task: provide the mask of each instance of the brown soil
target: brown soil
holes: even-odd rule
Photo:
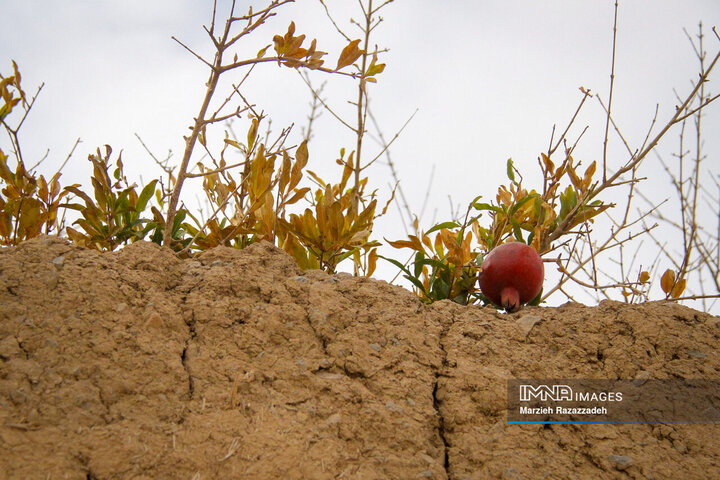
[[[185,261],[151,243],[136,243],[116,253],[97,253],[52,237],[41,237],[0,253],[0,478],[14,479],[413,479],[720,478],[720,433],[717,426],[582,425],[522,426],[506,425],[507,378],[720,378],[720,319],[678,305],[655,303],[638,306],[607,302],[593,308],[571,303],[558,308],[528,308],[509,316],[488,308],[462,307],[445,301],[426,307],[409,292],[378,280],[300,271],[289,257],[269,244],[258,244],[241,251],[221,247]]]

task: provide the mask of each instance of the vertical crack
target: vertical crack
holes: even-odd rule
[[[433,407],[436,413],[438,420],[438,435],[443,444],[443,464],[448,480],[450,477],[449,466],[450,462],[449,455],[450,445],[446,433],[445,419],[440,408],[441,401],[438,397],[439,380],[445,373],[447,366],[447,352],[444,345],[445,336],[450,327],[443,324],[441,327],[440,336],[438,342],[439,347],[442,353],[442,359],[440,367],[435,373],[435,379],[432,392],[433,402]],[[450,312],[451,321],[450,326],[454,321],[454,312]]]
[[[191,313],[191,320],[186,323],[189,328],[189,336],[185,343],[181,356],[182,364],[188,376],[188,386],[189,396],[192,400],[194,393],[194,381],[188,361],[187,354],[190,342],[196,338],[196,320],[194,310]]]
[[[433,389],[433,405],[438,417],[438,433],[440,438],[443,443],[443,466],[449,478],[449,444],[445,434],[445,423],[443,415],[440,412],[439,402],[437,398],[438,380],[441,375],[438,371],[435,376],[435,381]],[[443,357],[443,367],[445,363],[445,359]]]

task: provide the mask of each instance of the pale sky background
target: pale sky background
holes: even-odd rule
[[[375,31],[374,43],[390,49],[382,59],[388,66],[371,88],[372,108],[387,138],[391,138],[417,108],[418,113],[390,150],[410,207],[418,214],[427,196],[423,228],[450,218],[449,198],[463,209],[477,194],[493,200],[498,185],[505,182],[505,161],[511,156],[531,187],[541,188],[536,157],[547,148],[553,123],[563,130],[581,99],[580,85],[607,99],[611,59],[613,8],[612,0],[537,1],[397,0],[382,10],[383,23]],[[212,0],[91,0],[2,0],[3,27],[0,31],[0,73],[11,73],[11,57],[21,66],[24,88],[30,95],[42,81],[46,84],[20,135],[28,166],[50,151],[40,172],[52,173],[64,160],[78,136],[83,140],[63,174],[64,184],[87,181],[90,171],[86,156],[105,143],[122,152],[127,174],[138,182],[158,175],[158,171],[133,134],[138,133],[157,156],[164,157],[170,149],[179,163],[185,135],[204,95],[207,69],[170,38],[172,34],[201,53],[211,52],[209,40],[201,26],[210,20]],[[624,0],[619,10],[613,115],[633,148],[641,144],[659,102],[659,125],[671,115],[676,103],[674,90],[685,96],[698,72],[697,60],[683,29],[694,35],[700,20],[705,26],[707,56],[712,57],[720,45],[709,28],[720,23],[720,1]],[[311,95],[296,72],[267,63],[256,68],[244,94],[271,117],[274,133],[295,122],[293,138],[296,142],[306,121]],[[333,67],[343,44],[317,0],[297,0],[237,47],[240,58],[251,58],[294,20],[298,31],[318,40],[319,49],[330,52],[325,61]],[[354,149],[353,135],[325,112],[315,124],[308,168],[331,180],[339,179],[340,169],[333,163],[340,148]],[[574,140],[585,126],[590,126],[574,155],[586,165],[601,158],[605,121],[601,106],[593,99],[586,105],[569,137]],[[710,186],[718,173],[720,103],[709,108],[704,118],[706,169],[703,174]],[[345,101],[356,98],[356,86],[343,77],[313,74],[315,85],[327,79],[324,94],[335,109],[352,120],[353,110]],[[657,202],[674,194],[655,155],[649,157],[639,173],[650,178],[640,189]],[[354,39],[360,34],[347,20],[361,17],[357,2],[350,0],[327,0],[334,17]],[[398,239],[406,235],[395,207],[375,225],[375,238]],[[386,163],[377,162],[369,171],[371,188],[380,188],[381,199],[387,198],[390,173]],[[670,162],[676,149],[679,130],[673,130],[656,151]],[[628,158],[616,136],[611,135],[610,166],[617,167]],[[651,264],[658,251],[647,239],[638,263]],[[397,270],[381,261],[378,277],[390,280]],[[708,205],[703,212],[709,228],[716,228],[717,217]],[[707,85],[712,92],[719,92],[720,69]],[[364,149],[366,160],[379,151],[371,139]],[[188,184],[183,198],[191,204],[198,190]],[[670,230],[662,234],[672,249],[680,246]],[[382,254],[404,259],[409,252],[387,249]],[[603,197],[611,202],[621,199],[624,192],[618,190]],[[594,304],[594,298],[580,291],[576,300]],[[222,128],[209,132],[210,140],[223,138]],[[246,12],[249,2],[237,1],[239,14]],[[244,136],[248,125],[238,122],[236,131]],[[3,133],[0,145],[9,154],[9,144]],[[241,72],[228,74],[228,81],[237,81]],[[222,0],[219,9],[223,15],[229,2]],[[427,188],[433,166],[434,175],[429,195]],[[660,273],[670,265],[665,261],[658,266]],[[549,303],[563,303],[560,295]],[[552,267],[546,264],[549,284]],[[251,2],[258,9],[265,3]]]

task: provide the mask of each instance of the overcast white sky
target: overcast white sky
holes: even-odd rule
[[[469,1],[397,0],[381,11],[385,21],[376,31],[375,43],[390,50],[384,59],[388,66],[371,91],[373,111],[388,138],[418,109],[418,113],[390,150],[411,207],[418,213],[425,199],[432,167],[435,171],[423,225],[449,219],[449,194],[456,205],[464,205],[480,193],[490,200],[505,177],[505,161],[511,156],[530,182],[538,177],[537,155],[546,149],[553,124],[564,127],[580,101],[580,85],[607,98],[611,54],[613,1]],[[62,163],[78,136],[83,141],[64,173],[64,182],[85,182],[89,173],[87,154],[106,143],[123,152],[127,173],[139,180],[158,174],[134,135],[138,133],[159,157],[171,150],[179,161],[183,146],[182,138],[199,107],[208,73],[203,65],[170,39],[171,34],[201,52],[210,52],[209,40],[201,27],[210,20],[212,0],[125,0],[2,0],[3,27],[0,31],[0,72],[10,74],[10,58],[18,62],[28,94],[45,81],[40,98],[21,133],[27,164],[32,164],[50,149],[43,171],[50,172]],[[699,20],[706,26],[706,47],[712,56],[720,45],[709,28],[720,23],[720,1],[625,0],[620,3],[613,115],[634,148],[641,143],[659,102],[659,123],[670,116],[676,103],[674,89],[684,95],[697,75],[697,61],[683,29],[695,34]],[[308,112],[310,94],[296,72],[269,64],[257,67],[245,95],[272,117],[275,132],[294,122],[296,140]],[[239,56],[251,57],[294,19],[299,33],[315,38],[332,66],[343,45],[317,0],[297,0],[239,47]],[[352,135],[325,113],[315,126],[309,168],[331,179],[340,173],[333,161],[340,148],[353,149]],[[601,159],[605,117],[598,103],[592,99],[579,118],[571,138],[590,125],[575,155],[587,164]],[[720,107],[708,109],[705,124],[708,174],[718,174]],[[326,95],[337,110],[352,115],[345,101],[355,97],[356,87],[342,77],[327,78]],[[650,177],[645,191],[659,200],[670,195],[669,182],[653,156],[640,172]],[[355,0],[328,0],[335,17],[353,37],[360,37],[346,21],[361,16]],[[376,236],[395,240],[405,234],[395,211],[377,223]],[[369,172],[371,184],[386,194],[390,175],[386,164],[377,163]],[[619,166],[628,156],[614,136],[610,149],[611,165]],[[678,141],[674,131],[660,144],[658,152],[669,159]],[[707,88],[717,93],[720,70]],[[394,274],[393,267],[381,270],[383,279]],[[370,142],[365,159],[378,152]],[[0,146],[8,152],[7,138],[0,138]],[[185,199],[191,201],[195,190],[187,189]],[[242,13],[250,2],[238,1]],[[209,136],[223,137],[219,129]]]

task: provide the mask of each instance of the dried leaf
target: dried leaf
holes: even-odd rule
[[[305,187],[300,189],[299,189],[292,197],[284,202],[284,204],[288,205],[296,203],[298,201],[304,197],[310,189],[311,188]]]
[[[351,41],[342,51],[339,57],[337,65],[336,70],[340,70],[340,69],[352,64],[365,52],[359,49],[358,46],[361,40],[357,39]]]
[[[671,293],[670,293],[673,298],[676,299],[680,297],[684,291],[686,286],[686,279],[684,278],[679,278],[672,289]]]
[[[571,156],[570,160],[567,165],[567,171],[570,178],[573,186],[578,190],[582,191],[582,182],[578,176],[572,164]]]
[[[591,165],[586,169],[582,183],[583,190],[586,191],[588,190],[592,182],[592,178],[596,170],[597,162],[593,161]]]
[[[285,190],[290,180],[290,175],[292,167],[292,163],[289,154],[285,151],[283,151],[283,163],[281,169],[279,183],[279,192],[284,194],[286,190]]]
[[[413,241],[405,240],[390,241],[386,239],[386,242],[393,247],[398,249],[402,248],[406,248],[415,249],[416,244]]]
[[[255,139],[256,139],[259,122],[257,117],[253,117],[251,125],[248,131],[247,138],[248,151],[251,151],[254,145]],[[204,134],[204,128],[203,131]]]
[[[669,269],[664,272],[661,278],[661,287],[664,293],[669,294],[675,283],[676,276],[675,271]]]
[[[554,164],[551,160],[545,153],[541,153],[541,157],[546,171],[548,173],[552,176],[555,170],[555,168]]]
[[[297,162],[301,164],[302,168],[307,164],[309,156],[307,144],[307,140],[304,140],[297,149],[295,157]]]
[[[376,265],[378,257],[377,248],[373,248],[370,252],[368,256],[368,266],[366,274],[366,276],[371,277],[374,272],[376,268]]]
[[[225,138],[224,141],[225,143],[234,147],[240,150],[243,150],[243,148],[237,141],[227,138]]]
[[[383,62],[382,64],[377,64],[377,53],[374,53],[373,56],[372,61],[370,65],[365,73],[365,77],[370,77],[383,72],[386,66]]]
[[[38,180],[38,196],[43,202],[48,203],[50,199],[47,184],[43,176],[41,175]]]

